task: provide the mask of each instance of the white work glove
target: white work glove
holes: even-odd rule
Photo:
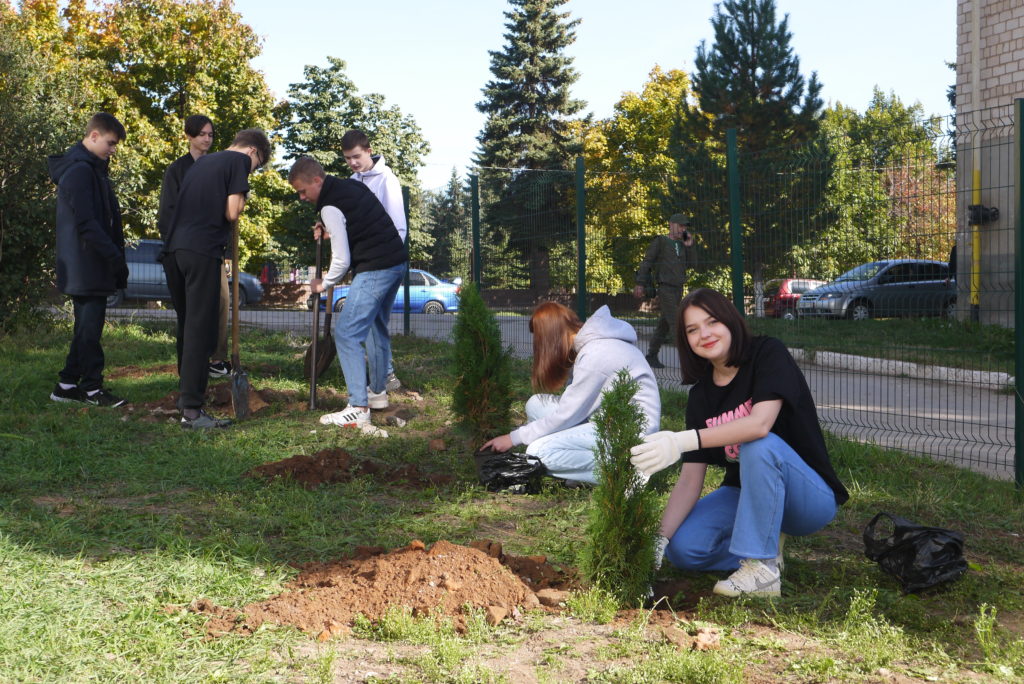
[[[662,431],[646,436],[642,444],[635,446],[631,449],[631,463],[643,474],[649,476],[677,462],[683,452],[699,449],[700,444],[696,429],[681,432]]]
[[[668,538],[660,534],[656,536],[655,541],[653,563],[653,568],[655,572],[658,572],[663,564],[665,551],[667,546],[670,542]]]

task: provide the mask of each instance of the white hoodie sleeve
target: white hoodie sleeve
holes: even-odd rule
[[[397,177],[389,169],[385,176],[383,190],[379,198],[388,214],[394,223],[401,239],[405,243],[407,234],[407,225],[401,185]]]
[[[351,261],[350,250],[347,235],[346,220],[343,213],[337,207],[328,205],[321,210],[321,219],[330,237],[332,253],[331,263],[328,271],[323,277],[323,284],[324,288],[336,285],[347,273]]]
[[[581,424],[587,421],[599,405],[603,389],[609,378],[603,367],[596,368],[581,356],[574,365],[573,378],[561,396],[556,409],[545,417],[522,426],[509,434],[513,444],[529,444],[537,439]]]

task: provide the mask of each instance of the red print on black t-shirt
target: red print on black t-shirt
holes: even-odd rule
[[[706,421],[706,427],[712,427],[728,423],[734,420],[745,417],[750,415],[752,408],[752,400],[748,399],[732,410],[725,412],[717,416],[709,417]],[[724,447],[726,459],[734,462],[738,460],[740,444],[732,444]]]

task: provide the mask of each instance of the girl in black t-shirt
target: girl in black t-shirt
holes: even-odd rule
[[[715,593],[733,597],[741,594],[779,596],[782,566],[782,534],[805,535],[819,530],[834,518],[837,506],[845,502],[849,495],[832,468],[818,421],[815,405],[803,374],[779,339],[752,336],[741,314],[721,293],[707,289],[697,289],[684,298],[679,308],[678,343],[684,384],[692,384],[687,405],[685,432],[662,431],[649,436],[632,451],[634,465],[649,476],[683,458],[681,473],[663,514],[656,558],[659,565],[663,554],[679,569],[736,571],[714,586]],[[707,465],[724,467],[723,486],[701,499]]]

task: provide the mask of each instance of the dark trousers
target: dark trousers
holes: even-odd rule
[[[101,344],[101,337],[105,319],[107,296],[72,296],[74,315],[74,324],[73,335],[64,368],[59,373],[60,382],[77,386],[85,391],[99,390],[102,386],[105,359]]]
[[[221,287],[222,260],[186,250],[177,250],[166,255],[163,262],[167,282],[177,316],[177,336],[176,345],[180,396],[178,402],[179,409],[200,409],[203,405],[208,383],[208,362],[217,345],[219,303]]]
[[[676,334],[678,307],[682,297],[682,287],[662,284],[658,288],[658,303],[660,311],[660,316],[656,327],[651,339],[648,355],[656,357],[660,350],[661,346],[667,342],[671,344],[676,343]]]

